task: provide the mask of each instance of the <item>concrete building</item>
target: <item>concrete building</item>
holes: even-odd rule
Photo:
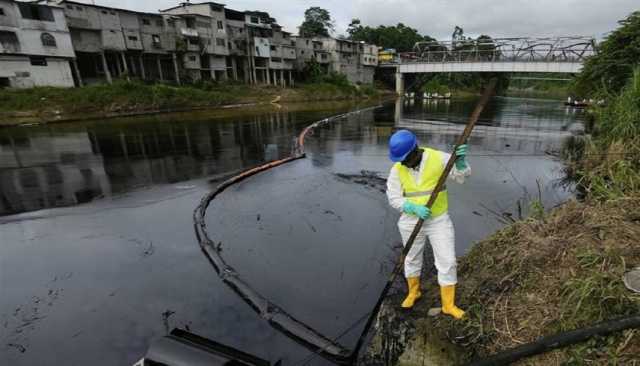
[[[378,47],[348,40],[329,38],[319,38],[322,42],[324,50],[330,52],[331,58],[330,70],[334,72],[345,74],[350,82],[361,84],[372,84],[375,71],[375,67],[377,67],[377,48]]]
[[[313,60],[318,63],[325,73],[329,73],[331,62],[331,53],[323,48],[323,43],[320,39],[299,37],[293,37],[295,42],[296,52],[296,70],[300,71],[304,70],[307,64]]]
[[[290,33],[283,31],[281,26],[273,23],[272,28],[273,33],[270,42],[270,57],[269,68],[272,73],[271,80],[274,85],[280,85],[284,87],[293,84],[293,73],[296,63],[296,42],[292,38]]]
[[[335,72],[345,74],[350,82],[360,84],[372,84],[376,66],[378,66],[378,47],[361,42],[323,37],[312,38],[294,37],[295,41],[297,57],[296,62],[296,70],[303,71],[307,64],[314,59],[325,72]]]
[[[182,51],[181,58],[188,77],[191,81],[206,80],[227,80],[229,75],[228,71],[227,58],[230,54],[229,50],[225,10],[225,5],[211,2],[205,3],[183,3],[178,6],[160,11],[161,13],[171,15],[176,19],[176,29],[179,47],[177,51]]]
[[[25,87],[38,85],[77,86],[99,82],[112,83],[115,78],[173,82],[177,84],[205,80],[235,80],[247,83],[289,86],[294,85],[294,70],[302,71],[307,63],[313,59],[327,72],[333,71],[346,74],[349,80],[355,83],[371,83],[377,62],[377,47],[361,43],[327,38],[307,39],[293,36],[284,30],[268,13],[259,11],[236,11],[214,2],[192,3],[185,2],[156,14],[139,12],[67,0],[42,0],[28,3],[11,0],[0,0],[0,54],[4,66],[0,72],[0,85]]]
[[[80,85],[102,81],[112,82],[114,78],[127,78],[135,77],[147,80],[170,80],[180,83],[179,70],[174,59],[174,53],[176,49],[175,31],[173,25],[167,22],[161,14],[135,12],[127,10],[63,0],[49,0],[39,2],[49,4],[54,3],[64,10],[71,35],[73,46],[77,56],[77,65],[80,76],[78,83]]]
[[[225,8],[225,19],[228,38],[229,58],[229,62],[231,69],[231,76],[233,80],[240,81],[247,83],[251,83],[252,77],[250,64],[248,56],[250,53],[251,44],[246,25],[246,20],[244,12],[234,10]]]
[[[75,55],[64,14],[63,9],[57,6],[20,2],[12,0],[0,0],[0,87],[8,87],[25,88],[39,86],[74,87],[74,79],[70,62],[74,60]]]

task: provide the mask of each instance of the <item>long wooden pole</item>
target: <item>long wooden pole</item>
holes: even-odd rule
[[[458,139],[454,148],[454,152],[448,161],[429,200],[425,206],[431,208],[436,200],[438,195],[442,190],[457,158],[455,152],[459,146],[466,143],[472,132],[480,115],[484,109],[494,92],[498,80],[493,77],[488,84],[481,98],[471,116],[462,135]],[[360,350],[364,344],[367,335],[376,318],[384,300],[396,279],[402,270],[405,257],[411,249],[418,234],[422,228],[425,220],[419,219],[412,233],[403,249],[401,258],[396,265],[372,312],[369,317],[364,329],[352,354],[352,361],[355,365]]]

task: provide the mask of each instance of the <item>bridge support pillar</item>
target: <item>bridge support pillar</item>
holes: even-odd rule
[[[399,96],[403,96],[405,92],[404,74],[403,74],[398,70],[396,73],[396,92]]]

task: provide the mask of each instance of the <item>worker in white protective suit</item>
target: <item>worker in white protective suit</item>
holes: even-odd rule
[[[454,227],[448,213],[448,197],[446,188],[439,194],[431,209],[425,207],[451,155],[428,147],[419,147],[416,136],[408,130],[400,130],[391,137],[389,143],[389,157],[395,163],[390,172],[387,183],[387,197],[391,206],[402,213],[398,227],[405,246],[419,218],[425,220],[421,230],[405,259],[404,270],[408,285],[408,294],[402,304],[402,308],[411,309],[416,301],[421,297],[420,278],[423,265],[423,254],[427,237],[432,247],[441,291],[442,312],[460,320],[465,313],[455,305],[455,288],[457,280]],[[472,171],[466,160],[467,145],[462,145],[456,150],[457,160],[448,178],[462,184]]]

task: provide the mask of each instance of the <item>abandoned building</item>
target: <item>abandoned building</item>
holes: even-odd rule
[[[377,62],[377,47],[356,42],[326,38],[307,39],[294,36],[284,30],[268,13],[260,11],[237,11],[215,2],[186,3],[154,13],[147,13],[64,0],[43,0],[32,2],[21,2],[13,0],[0,0],[0,86],[25,87],[45,85],[68,87],[104,82],[112,83],[114,79],[133,79],[181,84],[209,80],[233,80],[247,83],[292,86],[296,78],[312,59],[319,63],[323,71],[344,73],[352,83],[371,83]]]
[[[74,79],[70,62],[75,56],[63,10],[59,7],[55,6],[19,2],[12,0],[0,0],[0,87],[9,87],[24,88],[40,86],[74,87]]]

